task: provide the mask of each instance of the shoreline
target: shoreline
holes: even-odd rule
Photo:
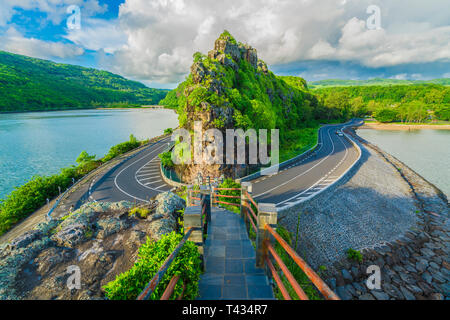
[[[402,124],[392,123],[388,124],[382,123],[368,123],[366,122],[361,126],[357,129],[365,129],[384,130],[405,131],[416,130],[427,129],[446,130],[450,130],[450,124]]]
[[[79,108],[58,109],[46,110],[38,110],[16,111],[0,111],[0,115],[5,114],[13,114],[32,113],[51,112],[72,111],[98,110],[118,110],[139,109],[157,109],[174,110],[174,109],[158,105],[153,105],[155,106],[150,106],[128,107],[100,107],[96,106]]]

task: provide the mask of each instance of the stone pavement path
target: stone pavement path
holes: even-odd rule
[[[211,221],[208,231],[208,236],[205,245],[205,272],[201,277],[199,285],[200,295],[199,299],[203,300],[266,299],[274,299],[273,290],[263,269],[256,268],[255,251],[248,237],[245,225],[243,221],[238,214],[219,208],[212,208]]]

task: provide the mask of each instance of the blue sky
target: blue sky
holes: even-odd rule
[[[200,51],[205,53],[213,47],[213,42],[224,29],[228,30],[239,40],[257,48],[259,57],[267,62],[276,74],[303,76],[309,81],[334,78],[351,79],[365,79],[377,77],[404,79],[425,79],[450,77],[450,11],[446,0],[417,1],[413,0],[370,0],[285,0],[281,2],[274,0],[243,1],[233,0],[219,2],[208,0],[136,0],[109,1],[102,0],[3,0],[0,4],[0,50],[61,62],[108,70],[141,82],[153,87],[172,88],[188,74],[193,52]],[[78,5],[81,15],[81,28],[72,30],[67,27],[68,14],[66,9],[71,5]]]

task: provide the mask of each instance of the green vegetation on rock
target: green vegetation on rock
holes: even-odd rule
[[[60,64],[48,61],[0,51],[0,112],[15,112],[87,108],[100,106],[109,107],[124,107],[156,104],[167,94],[167,90],[152,89],[139,82],[128,80],[120,76],[104,71],[72,65]]]
[[[73,179],[77,180],[97,168],[103,163],[140,146],[149,141],[139,141],[132,135],[130,135],[130,140],[112,147],[107,155],[101,159],[96,160],[95,156],[89,155],[85,150],[80,154],[76,160],[78,165],[62,169],[59,174],[48,176],[35,176],[22,186],[16,188],[8,195],[4,199],[0,199],[0,235],[41,207],[46,204],[46,199],[51,199],[59,195],[59,188],[63,191],[72,185]]]
[[[155,275],[166,259],[175,249],[183,237],[182,235],[174,232],[162,236],[160,240],[156,242],[149,239],[139,248],[138,259],[131,269],[117,276],[115,280],[110,282],[104,286],[106,297],[111,300],[135,300],[141,292]],[[200,255],[196,246],[192,241],[187,241],[169,267],[163,278],[149,299],[154,300],[159,300],[173,276],[179,275],[180,279],[174,289],[171,299],[173,300],[183,294],[183,299],[192,300],[198,296],[198,283],[201,272],[201,264]],[[183,292],[183,282],[187,284]]]

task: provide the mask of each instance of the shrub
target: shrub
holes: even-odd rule
[[[241,188],[241,185],[230,178],[228,178],[223,181],[224,182],[217,187],[219,188]],[[220,190],[219,189],[218,194],[223,195],[236,196],[240,196],[241,193],[240,190]],[[240,204],[240,198],[218,198],[219,201],[222,201],[232,203]],[[220,204],[220,206],[228,210],[235,212],[239,212],[239,207],[230,205]]]
[[[130,218],[132,216],[138,217],[144,219],[146,219],[150,213],[150,210],[146,208],[142,208],[136,207],[130,210],[129,214]]]
[[[156,242],[148,238],[146,243],[139,248],[138,259],[131,269],[117,276],[115,280],[110,282],[103,287],[107,298],[111,300],[134,300],[142,291],[157,272],[168,256],[172,253],[183,237],[182,235],[174,232],[162,236],[160,240]],[[192,300],[198,296],[198,283],[201,272],[200,255],[196,246],[193,242],[187,241],[181,249],[157,287],[150,297],[151,300],[156,300],[160,298],[173,276],[179,275],[180,278],[170,299],[174,299],[182,293],[183,281],[187,284],[183,295],[184,299]]]
[[[168,128],[164,130],[164,135],[172,134],[173,133],[173,129],[172,128]]]
[[[362,254],[358,251],[351,248],[350,247],[347,251],[347,257],[350,261],[351,260],[358,262],[362,262],[363,258]]]
[[[172,151],[168,151],[163,153],[162,153],[158,155],[161,160],[161,163],[163,167],[168,168],[173,168],[175,165],[172,160]]]
[[[140,146],[141,144],[131,133],[130,138],[130,140],[126,142],[121,143],[112,147],[111,148],[108,153],[101,161],[106,162],[120,155],[130,151]]]

